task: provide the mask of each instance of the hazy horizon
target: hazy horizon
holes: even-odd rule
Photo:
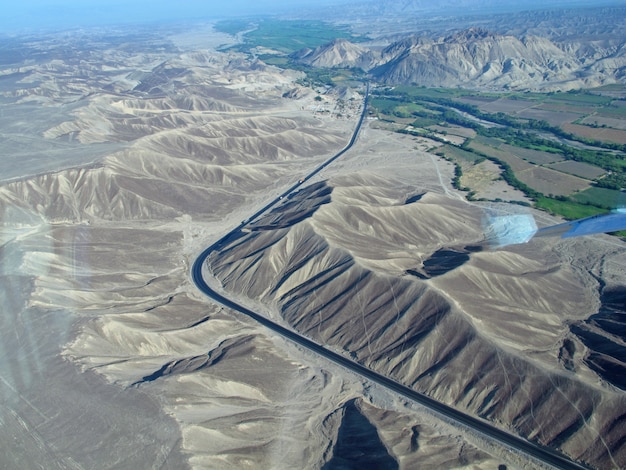
[[[170,2],[139,0],[131,2],[118,0],[96,0],[86,3],[75,0],[24,0],[4,7],[0,23],[0,34],[57,30],[115,25],[142,24],[167,21],[212,20],[228,17],[277,14],[312,8],[323,8],[327,6],[353,5],[363,7],[364,2],[356,2],[352,0],[307,0],[295,2],[294,0],[231,0],[227,2],[209,2],[201,0],[184,0],[175,4]],[[460,7],[465,14],[511,9],[515,10],[610,5],[626,5],[624,1],[606,0],[599,3],[586,0],[528,0],[522,3],[510,0],[501,1],[489,0],[476,1],[460,0],[449,0],[435,6],[446,12],[446,5]],[[406,1],[400,8],[396,3],[395,8],[406,9],[414,13],[422,9],[433,13],[434,9],[432,3],[421,0]],[[450,14],[458,14],[459,8],[450,9]],[[376,7],[385,7],[384,3],[377,2]]]
[[[55,30],[71,28],[93,27],[122,24],[141,24],[168,21],[203,20],[219,19],[225,17],[270,14],[288,10],[294,6],[293,0],[232,0],[214,3],[201,0],[184,0],[178,3],[141,0],[130,2],[115,0],[110,1],[100,0],[91,1],[87,4],[73,0],[26,0],[21,2],[5,6],[0,24],[0,33],[11,33],[38,30]],[[306,0],[297,3],[298,7],[306,7],[345,3],[345,0]]]

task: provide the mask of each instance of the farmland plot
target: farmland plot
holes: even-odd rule
[[[482,112],[496,113],[500,112],[508,114],[516,114],[527,109],[531,108],[538,103],[520,99],[517,100],[504,98],[478,105]]]
[[[594,114],[585,118],[581,121],[582,124],[591,125],[605,126],[610,128],[622,130],[626,130],[626,119],[623,119],[603,116],[598,114]]]
[[[529,119],[543,120],[554,126],[562,126],[563,124],[572,122],[580,118],[582,115],[577,113],[554,111],[547,110],[539,108],[530,108],[518,113],[517,116]]]
[[[597,206],[601,206],[612,209],[615,208],[626,207],[626,192],[622,192],[622,191],[596,187],[591,187],[591,188],[576,194],[571,198],[580,203],[587,204],[593,204]]]
[[[558,171],[581,177],[582,178],[590,180],[596,179],[607,172],[600,167],[582,162],[572,161],[563,161],[548,166],[551,168]]]
[[[564,160],[564,157],[558,154],[513,146],[506,144],[502,144],[499,148],[504,151],[515,155],[531,163],[539,165],[551,164],[557,162]]]
[[[544,194],[551,194],[557,196],[567,196],[577,191],[581,191],[590,187],[590,181],[578,177],[547,168],[532,165],[532,167],[523,171],[516,172],[516,177],[521,181],[530,187]]]
[[[515,172],[525,170],[531,168],[533,165],[516,156],[511,152],[500,150],[483,144],[479,142],[473,141],[469,147],[481,153],[490,157],[494,157],[510,165],[511,169]]]
[[[624,130],[605,128],[595,128],[587,126],[575,124],[564,124],[562,127],[565,131],[585,138],[622,144],[626,144],[626,131]]]

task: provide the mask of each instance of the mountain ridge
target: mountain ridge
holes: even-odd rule
[[[619,82],[626,74],[626,48],[625,43],[607,45],[602,41],[590,43],[583,47],[575,42],[558,44],[547,38],[528,34],[518,37],[508,34],[501,34],[477,26],[434,39],[423,36],[409,36],[393,42],[384,47],[357,45],[345,39],[336,40],[311,50],[301,50],[291,56],[298,63],[321,68],[361,68],[374,79],[387,85],[404,84],[415,84],[425,86],[464,87],[477,87],[493,89],[564,91]]]

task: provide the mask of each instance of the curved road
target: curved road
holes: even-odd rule
[[[455,422],[480,433],[488,438],[527,454],[546,464],[562,469],[586,469],[590,468],[573,461],[557,452],[503,431],[482,420],[461,412],[367,368],[359,363],[332,351],[293,330],[286,328],[216,292],[203,279],[203,265],[210,254],[223,246],[244,235],[240,228],[255,219],[299,187],[303,181],[311,178],[350,149],[356,141],[367,111],[367,102],[369,94],[369,85],[368,83],[361,115],[351,139],[346,147],[312,171],[305,178],[289,188],[281,195],[256,212],[233,230],[204,250],[195,261],[192,267],[191,274],[193,281],[202,292],[220,304],[246,315],[262,325],[301,346],[306,348],[363,377],[426,407]]]

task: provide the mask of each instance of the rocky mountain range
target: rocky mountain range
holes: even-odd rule
[[[556,42],[547,38],[533,35],[516,36],[496,33],[476,27],[438,38],[422,36],[409,36],[383,46],[352,43],[345,39],[338,39],[315,49],[304,49],[293,55],[293,59],[301,63],[317,67],[358,67],[369,73],[377,81],[388,84],[414,84],[427,86],[464,87],[475,87],[495,89],[536,90],[565,90],[584,87],[592,87],[621,81],[626,74],[626,41],[605,40],[578,42],[574,39],[564,42]]]

